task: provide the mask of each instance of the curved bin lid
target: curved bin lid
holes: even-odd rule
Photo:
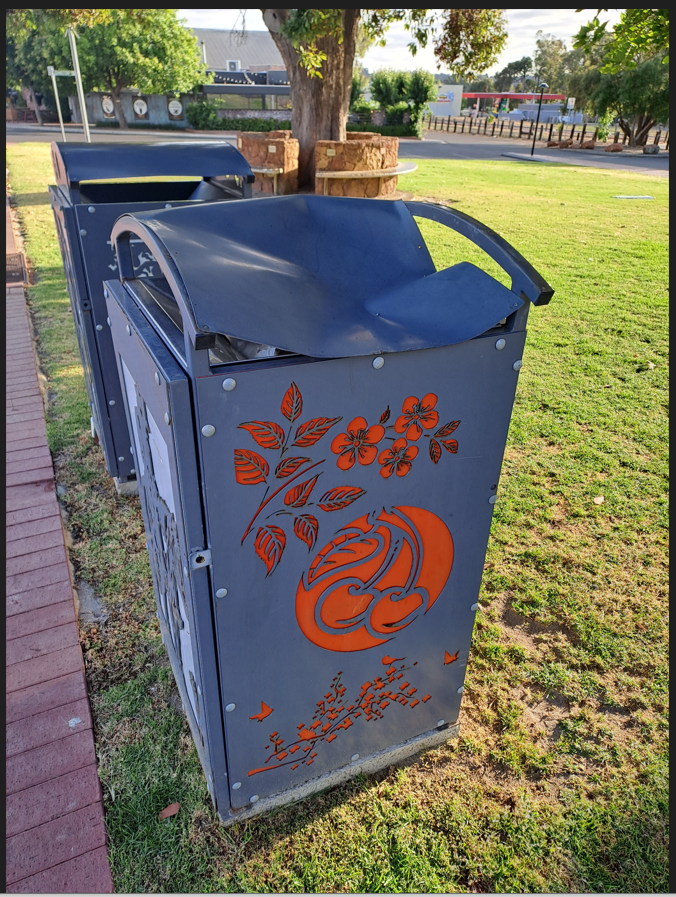
[[[119,235],[129,231],[145,239],[152,251],[170,257],[182,280],[185,302],[197,331],[222,333],[312,357],[345,357],[429,348],[459,343],[485,332],[524,304],[523,300],[483,271],[466,261],[437,272],[416,222],[403,202],[301,194],[190,207],[120,217],[114,228]]]
[[[116,143],[96,144],[55,142],[51,143],[53,165],[58,184],[66,187],[85,181],[118,179],[137,177],[199,176],[203,178],[223,176],[240,176],[252,183],[255,177],[246,159],[236,148],[226,141],[211,142],[197,141],[173,141],[148,144]]]

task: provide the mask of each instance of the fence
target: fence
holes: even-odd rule
[[[488,117],[481,119],[465,116],[459,118],[439,117],[429,114],[423,118],[423,126],[429,130],[483,135],[516,139],[526,138],[532,140],[536,125],[534,121],[501,119],[494,118],[490,123]],[[537,125],[537,139],[541,141],[555,140],[560,141],[569,139],[580,142],[598,139],[599,126],[592,123],[567,125],[563,123],[550,122]],[[661,146],[665,149],[669,149],[669,130],[652,129],[646,142]],[[611,142],[626,145],[628,138],[622,131],[616,129]]]

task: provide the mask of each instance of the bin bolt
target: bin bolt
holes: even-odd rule
[[[226,391],[231,391],[235,389],[236,385],[236,381],[231,378],[226,378],[222,384],[222,388]]]
[[[186,566],[185,567],[184,565],[183,570],[184,577],[188,578],[188,570]]]
[[[473,611],[477,611],[479,608],[479,604],[477,603],[475,603],[471,605],[470,610]]]
[[[102,331],[103,327],[101,324],[97,324],[96,326],[96,330],[98,331]]]
[[[81,236],[86,236],[87,234],[87,233],[86,229],[82,228],[81,228],[79,232]]]
[[[171,421],[171,418],[168,412],[165,412],[164,416],[164,420],[167,425],[169,425]]]
[[[257,795],[252,795],[250,799],[250,802],[253,803],[257,802],[259,800],[259,796]]]
[[[241,782],[235,782],[234,784],[233,782],[232,789],[235,790],[241,788]]]
[[[168,209],[172,208],[172,204],[170,203],[166,203],[165,205],[165,209]]]
[[[107,324],[110,328],[111,324],[111,321],[109,317],[105,320],[107,320]]]
[[[489,497],[488,502],[493,505],[497,502],[498,498],[496,495],[493,495]]]
[[[464,692],[464,686],[462,686],[457,689],[457,693],[459,694],[463,694]]]
[[[155,372],[154,378],[157,385],[161,384],[160,383],[160,379],[159,374],[158,372]]]
[[[115,405],[115,400],[110,399],[108,403],[110,407]]]
[[[358,760],[360,756],[358,753],[356,753],[351,756],[351,762],[354,762]]]
[[[522,360],[520,359],[519,359],[514,362],[512,366],[514,371],[518,371],[522,368],[523,364]]]
[[[124,461],[124,456],[119,456],[118,458],[118,462],[120,462],[120,463]]]
[[[127,325],[126,327],[126,331],[129,336],[131,336],[131,329],[130,325]]]
[[[233,712],[236,706],[234,703],[229,703],[225,708],[226,712]]]
[[[228,592],[228,590],[224,588],[223,588],[216,590],[216,597],[219,598],[223,598],[227,596]]]
[[[93,206],[89,206],[88,208],[88,212],[90,213],[94,213],[95,211],[95,207]]]
[[[107,289],[104,289],[104,298],[108,299],[109,294]]]
[[[441,726],[445,725],[445,720],[443,719],[441,719],[437,721],[437,727],[441,727]]]
[[[130,470],[130,474],[136,474],[136,470],[137,469],[133,468]]]
[[[496,341],[495,346],[496,350],[500,351],[505,348],[506,344],[505,340],[501,338]]]
[[[374,369],[379,370],[384,366],[385,361],[382,356],[378,356],[373,359],[372,365]]]
[[[214,435],[216,431],[215,426],[208,424],[203,426],[201,430],[202,435],[206,437],[210,437]]]

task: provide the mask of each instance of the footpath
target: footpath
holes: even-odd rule
[[[23,285],[6,283],[6,783],[6,892],[11,893],[113,893],[113,884],[108,860],[101,789],[97,773],[94,740],[75,610],[74,597],[45,426],[44,411]],[[16,252],[8,201],[6,201],[7,255]]]

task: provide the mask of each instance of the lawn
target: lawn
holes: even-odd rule
[[[28,290],[50,393],[48,435],[73,538],[71,555],[77,578],[103,600],[108,619],[81,632],[93,712],[113,875],[118,892],[223,892],[668,892],[667,416],[668,180],[625,172],[509,162],[420,161],[417,172],[399,179],[405,195],[448,203],[488,224],[516,246],[557,291],[550,306],[533,310],[486,562],[461,715],[461,737],[404,765],[348,783],[287,809],[225,829],[215,817],[159,635],[138,498],[116,496],[89,432],[89,411],[46,185],[52,180],[48,144],[27,143],[8,146],[10,183],[38,281]],[[488,257],[438,226],[421,225],[438,267],[466,258],[497,274]],[[178,815],[160,822],[157,813],[175,800],[182,804]],[[618,200],[616,194],[651,194],[654,200]]]

